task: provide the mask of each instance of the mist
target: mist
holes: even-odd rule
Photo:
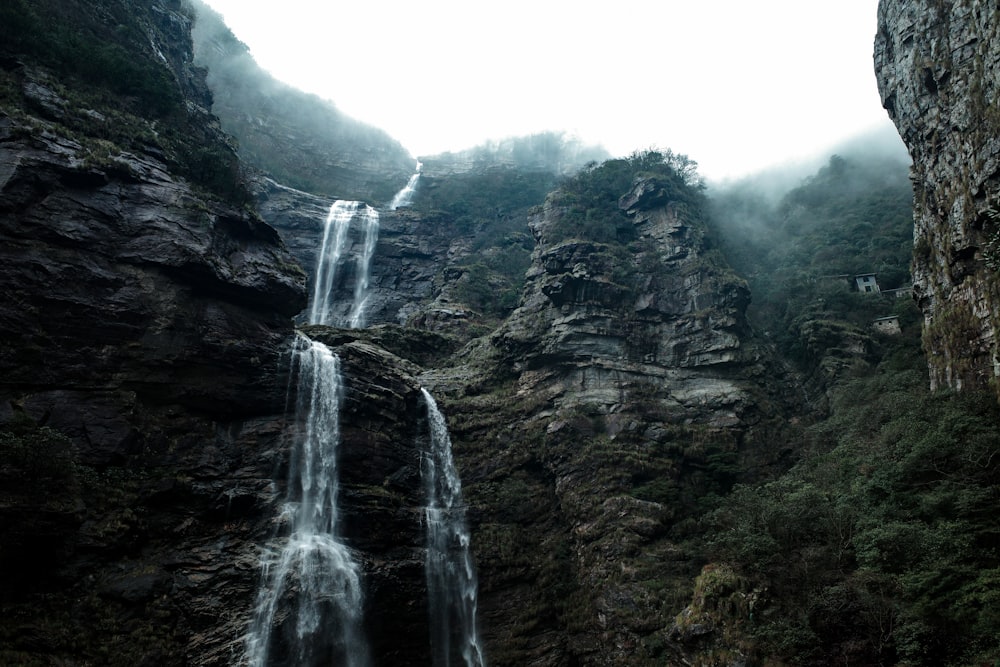
[[[879,129],[836,144],[823,154],[797,164],[789,164],[734,181],[711,184],[708,190],[709,222],[730,265],[748,281],[752,295],[751,318],[761,327],[795,328],[791,318],[811,309],[822,311],[822,304],[848,288],[845,280],[829,283],[830,277],[876,272],[881,289],[906,288],[910,283],[909,267],[912,254],[912,189],[909,179],[910,158],[896,132]]]
[[[815,174],[834,155],[869,163],[884,164],[891,172],[901,165],[907,168],[911,161],[905,146],[893,125],[887,122],[882,125],[835,143],[819,152],[800,160],[788,161],[740,177],[720,179],[707,179],[708,190],[715,195],[724,195],[740,191],[747,192],[752,191],[768,202],[775,203],[790,190],[802,184],[804,180]]]

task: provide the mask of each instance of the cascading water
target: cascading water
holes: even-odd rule
[[[378,239],[380,218],[378,212],[370,206],[366,206],[361,216],[364,241],[362,253],[358,256],[355,289],[352,307],[348,320],[348,327],[353,328],[361,328],[365,326],[364,314],[368,299],[371,261]]]
[[[425,514],[427,529],[427,548],[425,566],[428,591],[433,667],[450,667],[453,657],[460,657],[465,667],[486,667],[477,627],[477,580],[473,563],[459,476],[453,462],[451,442],[445,419],[428,391],[421,389],[427,408],[430,427],[430,445],[422,460],[421,473],[427,499]]]
[[[324,324],[352,328],[361,328],[365,326],[365,310],[368,302],[372,260],[378,240],[380,220],[379,213],[373,208],[356,201],[338,200],[331,205],[326,220],[318,257],[311,305],[308,320],[312,324]],[[355,283],[352,302],[345,316],[337,317],[333,314],[334,306],[333,298],[337,285],[336,279],[352,243],[349,231],[352,223],[357,217],[360,221],[361,250],[355,261]],[[409,204],[413,198],[421,167],[418,161],[416,173],[412,175],[406,186],[395,195],[389,205],[392,210]]]
[[[312,324],[324,324],[353,328],[364,326],[364,312],[368,297],[371,261],[378,240],[379,226],[379,213],[373,208],[366,205],[361,209],[361,202],[338,200],[331,207],[325,222],[324,232],[318,257],[311,305],[308,320]],[[352,223],[356,218],[360,219],[360,234],[362,238],[362,247],[355,264],[355,285],[352,302],[347,316],[335,318],[333,297],[336,286],[336,279],[352,243],[349,232]]]
[[[331,324],[331,297],[335,284],[334,280],[347,244],[349,226],[361,202],[338,200],[331,205],[325,223],[323,236],[317,261],[312,300],[308,320],[311,324]]]
[[[339,359],[329,348],[300,334],[293,343],[293,370],[297,376],[296,433],[289,469],[287,496],[281,512],[281,523],[289,532],[280,554],[265,554],[262,563],[262,580],[253,621],[245,643],[247,666],[262,667],[273,664],[302,666],[341,665],[348,667],[366,667],[370,664],[367,646],[362,630],[363,605],[360,567],[338,537],[338,488],[337,451],[340,440],[339,416],[342,388]]]
[[[274,665],[368,667],[371,658],[362,629],[363,599],[361,569],[337,534],[338,496],[337,450],[340,442],[339,416],[342,386],[338,357],[326,346],[298,333],[292,345],[293,377],[297,378],[294,445],[289,466],[287,493],[279,523],[287,534],[280,552],[272,551],[262,556],[262,580],[252,623],[245,640],[245,665],[251,667]],[[427,550],[426,573],[430,602],[431,641],[435,667],[449,667],[453,654],[461,654],[466,667],[485,667],[476,627],[477,589],[459,479],[452,461],[450,439],[445,422],[431,395],[422,389],[428,409],[431,450],[423,457],[422,472],[426,493]],[[370,279],[370,266],[379,234],[379,214],[366,205],[360,215],[363,247],[356,260],[356,281],[350,312],[344,321],[331,321],[337,273],[350,247],[350,227],[361,206],[360,202],[338,200],[329,209],[317,263],[309,323],[362,327]],[[419,170],[393,200],[392,209],[410,202],[419,174]]]
[[[401,207],[410,205],[415,194],[416,190],[416,186],[421,173],[422,164],[417,161],[416,171],[409,179],[406,185],[403,189],[396,193],[389,206],[390,210],[395,210]]]

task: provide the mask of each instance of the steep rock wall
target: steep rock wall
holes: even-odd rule
[[[237,609],[246,605],[240,594],[254,578],[251,565],[257,547],[244,530],[267,478],[242,466],[247,454],[275,437],[275,427],[260,417],[283,410],[281,358],[292,315],[304,302],[303,277],[271,228],[224,203],[198,194],[149,156],[118,155],[113,170],[82,165],[76,142],[6,124],[0,132],[0,235],[3,239],[1,286],[8,298],[3,309],[2,384],[6,492],[2,504],[4,604],[19,621],[4,638],[0,654],[13,661],[79,656],[111,665],[141,659],[179,665],[187,654],[193,663],[210,664],[238,637]],[[38,487],[18,481],[22,475],[37,479]]]
[[[616,253],[605,244],[575,239],[554,241],[552,233],[564,211],[551,201],[529,221],[537,242],[521,305],[497,331],[460,351],[454,365],[427,370],[422,379],[434,388],[449,421],[470,513],[481,587],[480,609],[488,656],[493,665],[569,665],[683,664],[685,647],[671,632],[674,616],[684,608],[699,564],[683,545],[684,525],[691,526],[701,494],[722,491],[742,475],[748,478],[779,459],[775,436],[785,426],[781,411],[796,393],[745,326],[746,288],[709,249],[703,223],[683,210],[654,180],[639,181],[620,201],[637,233],[628,254]]]
[[[924,344],[928,359],[932,387],[985,388],[993,384],[1000,371],[1000,281],[997,276],[1000,241],[1000,59],[1000,12],[994,4],[975,0],[880,1],[875,51],[875,68],[882,100],[912,155],[915,202],[914,295],[924,314]]]
[[[752,363],[755,354],[745,346],[749,328],[744,317],[750,294],[744,282],[724,266],[719,257],[708,261],[704,227],[685,218],[654,179],[645,179],[622,197],[620,207],[628,213],[638,238],[631,244],[638,251],[622,257],[606,244],[578,240],[552,241],[550,232],[565,211],[550,202],[528,222],[538,240],[522,304],[493,338],[516,362],[522,391],[546,395],[560,408],[579,403],[601,405],[609,412],[622,403],[625,387],[642,379],[656,378],[656,385],[669,388],[670,401],[681,414],[695,403],[702,409],[709,401],[720,409],[712,419],[720,425],[738,423],[737,406],[747,398],[733,378],[732,368]]]
[[[0,598],[6,619],[0,634],[0,662],[7,664],[228,664],[249,613],[272,464],[266,453],[278,446],[286,380],[282,358],[294,315],[305,305],[305,276],[273,230],[243,205],[249,197],[228,142],[205,109],[211,97],[191,59],[190,16],[180,2],[161,0],[135,5],[108,1],[52,5],[41,0],[5,4],[5,30],[16,24],[20,33],[0,46],[0,286],[0,494]]]
[[[150,156],[118,155],[110,169],[83,164],[77,142],[7,123],[0,132],[0,236],[3,240],[0,285],[8,297],[2,315],[0,438],[4,453],[0,476],[6,490],[0,496],[4,608],[14,621],[0,637],[0,662],[86,660],[102,664],[229,665],[240,652],[255,600],[261,550],[271,543],[291,445],[285,410],[291,316],[305,306],[304,277],[272,229],[245,212],[198,193]],[[342,442],[345,534],[362,559],[368,597],[365,628],[379,664],[420,665],[429,663],[419,462],[428,429],[418,386],[401,360],[345,337],[333,338],[344,360],[347,387]]]

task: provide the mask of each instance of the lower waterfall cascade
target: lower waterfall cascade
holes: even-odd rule
[[[428,592],[433,667],[451,667],[453,654],[461,656],[463,667],[485,667],[484,654],[477,627],[478,584],[470,547],[471,542],[461,490],[461,482],[453,461],[451,440],[445,419],[431,394],[423,387],[421,391],[427,407],[430,430],[429,450],[422,455],[421,474],[427,498],[425,512],[427,549],[425,564]]]
[[[338,490],[337,451],[340,441],[340,406],[343,390],[339,359],[327,346],[299,334],[293,344],[293,369],[298,376],[295,416],[295,439],[289,465],[287,496],[280,513],[279,526],[289,532],[279,553],[265,552],[261,562],[262,581],[251,626],[245,642],[246,666],[256,667],[274,664],[292,664],[307,667],[336,664],[348,667],[369,667],[369,650],[362,631],[363,599],[361,570],[347,546],[338,537]],[[275,656],[276,634],[285,640],[279,645],[286,655]]]

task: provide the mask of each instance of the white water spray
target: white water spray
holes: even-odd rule
[[[366,206],[361,215],[362,227],[364,242],[363,249],[357,260],[356,281],[352,306],[347,323],[350,328],[361,328],[365,326],[365,309],[368,300],[369,290],[371,261],[374,254],[378,239],[380,218],[378,212],[370,206]]]
[[[451,667],[453,656],[460,657],[464,667],[486,667],[477,627],[477,581],[470,546],[471,540],[462,499],[460,479],[453,462],[451,441],[444,417],[429,392],[421,389],[427,408],[430,427],[430,447],[423,457],[421,472],[427,498],[425,513],[427,528],[427,549],[425,568],[428,590],[433,667]]]
[[[421,173],[422,164],[417,162],[415,173],[409,179],[407,183],[394,197],[391,201],[389,207],[390,210],[395,210],[398,208],[410,205],[415,194],[416,190],[416,186]]]
[[[289,469],[287,494],[280,521],[289,532],[280,553],[266,553],[262,559],[262,582],[252,623],[245,644],[247,666],[264,667],[273,663],[306,667],[337,664],[346,667],[367,667],[369,663],[368,647],[362,632],[363,601],[360,568],[347,547],[338,539],[338,492],[337,451],[340,440],[339,416],[342,388],[339,359],[327,346],[298,334],[293,347],[293,370],[297,374],[296,433]]]
[[[379,226],[379,213],[373,208],[366,205],[361,209],[361,202],[338,200],[331,207],[325,222],[324,232],[317,261],[315,281],[308,320],[310,324],[325,324],[350,328],[358,328],[365,325],[364,313],[369,294],[371,260],[378,240]],[[355,286],[351,305],[346,317],[335,317],[333,296],[337,285],[336,279],[345,262],[352,243],[349,232],[354,219],[360,219],[360,234],[362,238],[362,249],[355,262]]]
[[[338,200],[332,204],[325,222],[323,237],[317,262],[312,301],[308,321],[312,324],[332,324],[330,311],[332,304],[331,297],[335,284],[335,278],[347,245],[349,226],[361,202]]]

